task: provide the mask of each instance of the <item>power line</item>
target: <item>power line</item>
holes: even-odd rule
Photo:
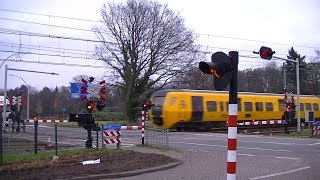
[[[104,66],[93,65],[81,64],[77,64],[61,63],[48,62],[38,61],[32,61],[22,60],[6,59],[0,59],[0,61],[4,61],[17,62],[25,63],[40,64],[54,65],[65,66],[81,67],[98,68],[106,69],[106,67]]]
[[[307,48],[316,49],[320,49],[320,47],[311,46],[295,44],[282,43],[278,42],[267,41],[250,39],[246,38],[241,38],[229,36],[217,35],[212,34],[194,33],[200,35],[216,37],[221,38],[231,39],[236,40],[249,41],[254,42],[267,43],[274,44],[294,46]],[[50,18],[52,17],[57,18],[74,20],[81,21],[93,22],[104,23],[101,21],[87,19],[84,19],[71,17],[59,16],[47,14],[34,13],[30,12],[20,11],[14,10],[0,9],[0,11],[4,11],[9,12],[27,14],[32,15],[45,16]],[[56,26],[56,27],[72,29],[76,30],[89,31],[91,30],[88,30],[77,28],[61,26]],[[17,20],[6,18],[0,18],[3,19],[16,21],[20,21],[21,20]],[[55,27],[55,25],[53,25],[38,23],[38,24],[51,26]],[[20,22],[31,23],[35,23],[33,22],[22,21]]]
[[[43,23],[33,22],[28,21],[20,20],[15,19],[7,18],[0,17],[0,19],[9,21],[20,22],[25,23],[38,25],[47,26],[58,28],[61,28],[68,29],[81,31],[92,32],[91,30],[78,28],[72,27],[63,26],[55,25],[47,24]]]
[[[52,49],[66,51],[64,50],[71,51],[76,51],[81,52],[85,51],[80,49],[66,48],[62,48],[49,46],[37,45],[39,46],[35,45],[26,45],[15,43],[11,43],[0,41],[0,44],[5,44],[7,46],[13,46],[18,47],[16,46],[30,47],[28,46],[33,47],[38,50],[37,48],[43,48]],[[95,53],[95,51],[85,50],[86,52],[91,53]]]
[[[68,58],[83,59],[101,60],[102,59],[96,58],[85,57],[77,56],[70,56],[66,55],[52,54],[41,53],[29,52],[21,52],[4,50],[0,50],[0,52],[13,53],[20,54],[18,53],[23,54],[37,55],[50,56],[57,57]]]
[[[36,13],[22,11],[12,10],[0,9],[0,11],[12,12],[16,13],[27,14],[32,15],[45,16],[50,18],[50,17],[63,19],[67,19],[81,21],[93,22],[97,22],[101,23],[101,21],[86,19],[76,18],[72,17],[68,17],[53,15],[46,14]]]
[[[8,44],[2,45],[0,41],[0,46],[13,47],[11,48],[17,47],[25,49],[35,50],[39,50],[43,51],[56,53],[69,54],[78,55],[82,55],[87,57],[89,55],[87,54],[81,53],[77,53],[65,51],[63,49],[61,52],[61,49],[57,50],[53,50],[42,48],[41,47],[41,46],[34,48],[35,47],[30,47],[22,45],[6,45]],[[90,51],[93,52],[94,54],[94,51]],[[88,50],[87,52],[89,52]]]
[[[294,46],[307,48],[314,49],[320,49],[320,47],[310,46],[296,44],[292,44],[276,42],[268,41],[256,40],[252,39],[242,38],[227,36],[217,35],[210,34],[194,33],[200,35],[216,37],[221,38],[237,40],[247,41],[263,43],[267,43],[274,44],[283,45]]]
[[[61,36],[46,34],[36,33],[23,31],[8,29],[4,28],[0,28],[0,33],[5,34],[20,35],[29,36],[42,37],[53,38],[69,40],[73,40],[89,42],[102,43],[113,43],[111,42],[101,41],[99,40],[87,39],[75,37],[71,37]]]

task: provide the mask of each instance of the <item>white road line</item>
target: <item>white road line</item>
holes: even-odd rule
[[[170,140],[199,140],[199,138],[184,138],[174,137],[170,137]],[[226,139],[212,139],[214,138],[210,139],[205,139],[201,138],[201,140],[210,141],[226,141]]]
[[[303,170],[311,168],[310,166],[305,166],[307,167],[304,167],[296,169],[291,170],[278,173],[271,174],[263,176],[261,176],[250,178],[250,180],[254,180],[266,178],[270,177],[277,176],[285,174],[293,173],[294,172]]]
[[[295,160],[299,160],[301,158],[297,158],[287,157],[277,157],[275,158],[282,159],[286,159]]]
[[[308,144],[309,145],[316,145],[320,144],[320,142],[316,142],[318,143]]]
[[[256,155],[250,154],[236,154],[240,156],[245,156],[254,157]]]
[[[237,147],[237,149],[245,149],[256,150],[267,151],[282,152],[291,152],[293,151],[285,150],[269,149],[257,148],[253,148],[241,147]],[[195,145],[204,146],[217,147],[221,147],[225,148],[228,146],[220,145],[216,145],[204,144],[194,143],[178,142],[172,141],[174,142],[170,142],[171,144],[173,143],[180,144],[184,144]]]

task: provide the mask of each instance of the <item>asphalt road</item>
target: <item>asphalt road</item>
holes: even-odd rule
[[[320,179],[320,153],[320,139],[314,138],[295,138],[276,136],[248,135],[238,134],[237,141],[237,175],[238,179],[316,179]],[[225,174],[227,147],[227,134],[204,132],[169,132],[169,146],[180,150],[188,152],[195,157],[195,162],[200,163],[198,166],[217,168],[217,172],[221,173],[221,179],[225,179]],[[58,145],[83,146],[86,140],[87,134],[86,130],[79,128],[70,128],[58,127]],[[141,144],[141,130],[122,130],[122,147],[129,147],[137,144]],[[50,143],[54,143],[54,127],[40,124],[38,131],[38,141],[42,141]],[[184,177],[180,179],[186,178],[186,173],[200,173],[200,170],[188,171],[179,171],[169,172],[167,179]],[[25,138],[33,138],[33,126],[27,126],[26,131]],[[153,177],[147,174],[135,177],[138,179],[147,179]],[[93,147],[96,147],[96,134],[95,130],[92,134],[94,140]],[[203,179],[212,175],[206,171],[199,176],[206,174]],[[101,146],[101,135],[99,131],[98,137],[99,146]],[[209,159],[213,157],[219,157],[215,162]],[[166,173],[162,172],[161,177],[166,178]],[[134,176],[128,179],[135,179]],[[179,172],[183,172],[179,177]],[[175,176],[171,175],[176,172]],[[116,145],[109,145],[114,147]]]

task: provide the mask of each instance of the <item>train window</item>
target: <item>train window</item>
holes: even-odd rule
[[[312,110],[311,105],[311,103],[305,103],[305,107],[306,109],[304,110]]]
[[[176,99],[176,97],[172,97],[170,100],[169,104],[172,105],[175,103]]]
[[[266,102],[266,111],[273,111],[273,104],[270,102]]]
[[[154,96],[154,102],[155,106],[162,106],[164,102],[165,97],[156,96],[155,98]]]
[[[313,111],[319,111],[319,105],[317,103],[313,103]]]
[[[214,101],[207,101],[207,111],[217,111],[217,103]]]
[[[279,111],[285,111],[286,109],[284,101],[284,99],[278,99]]]
[[[224,111],[223,102],[219,102],[219,105],[220,111]]]
[[[252,111],[252,103],[250,102],[244,102],[244,107],[245,111]]]
[[[304,103],[300,103],[300,111],[304,111]]]
[[[181,108],[185,108],[185,101],[183,100],[180,101],[180,106]]]
[[[261,102],[255,102],[255,107],[256,111],[263,111],[263,103]]]

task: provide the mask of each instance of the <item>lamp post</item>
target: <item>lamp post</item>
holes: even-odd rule
[[[6,64],[5,66],[4,81],[4,97],[6,97],[7,93],[6,94],[7,88],[7,72],[8,70],[15,71],[19,71],[35,73],[49,74],[54,75],[60,75],[56,73],[45,72],[41,71],[28,70],[22,69],[8,68]],[[0,124],[1,131],[0,129],[0,163],[3,164],[3,157],[2,136],[2,122]],[[3,106],[3,112],[5,112],[6,108],[6,101],[4,101]],[[2,113],[3,116],[2,121],[7,121],[6,120],[6,113]]]
[[[29,95],[30,91],[28,86],[25,80],[22,78],[18,76],[11,74],[8,75],[16,77],[20,79],[25,83],[27,90],[27,110],[26,108],[27,113],[27,117],[26,117],[28,121],[29,119]]]

